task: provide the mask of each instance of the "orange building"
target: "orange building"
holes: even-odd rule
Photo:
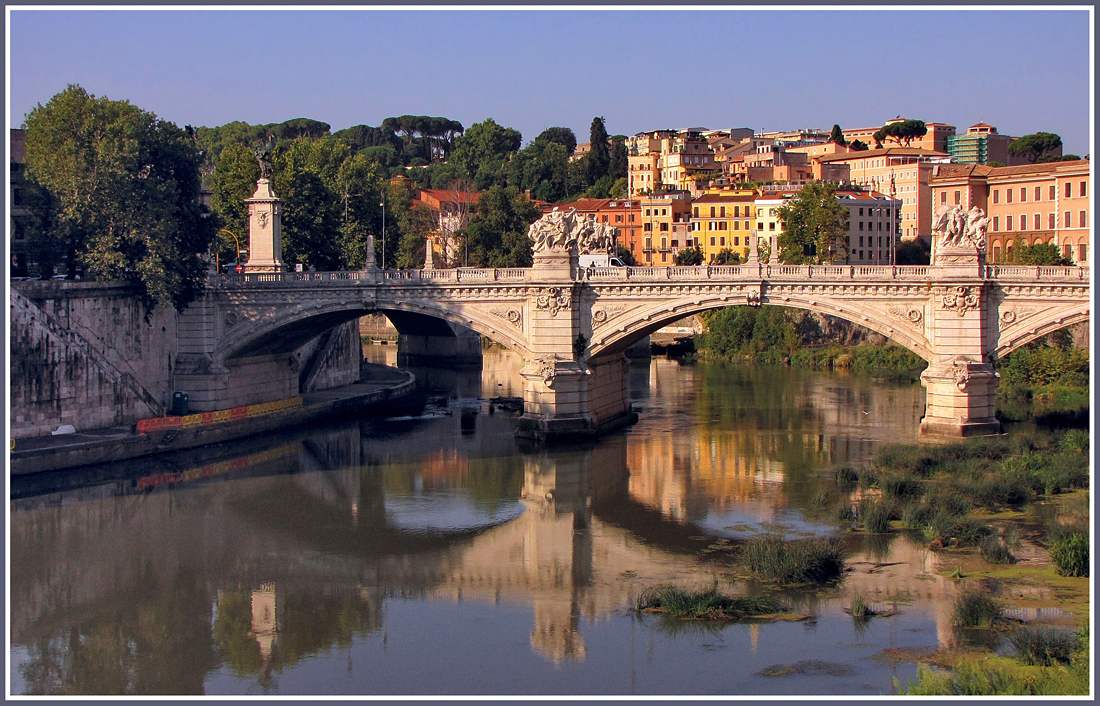
[[[1089,159],[1004,167],[993,167],[977,164],[940,165],[930,177],[933,211],[943,205],[957,205],[966,209],[974,207],[982,208],[991,220],[987,236],[987,255],[991,264],[1000,261],[1019,239],[1026,244],[1053,243],[1061,249],[1063,256],[1077,264],[1087,265],[1089,245]]]

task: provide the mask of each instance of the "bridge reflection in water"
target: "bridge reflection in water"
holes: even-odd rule
[[[253,677],[266,689],[302,660],[325,654],[363,640],[388,641],[393,606],[457,603],[529,608],[529,646],[549,664],[580,663],[591,657],[586,626],[618,616],[642,589],[658,583],[709,586],[722,568],[705,548],[714,537],[740,538],[779,522],[787,532],[833,533],[832,520],[813,516],[810,499],[833,463],[865,459],[875,445],[902,435],[915,438],[921,392],[784,371],[746,387],[734,369],[703,366],[685,372],[668,360],[631,371],[651,381],[633,394],[649,411],[634,429],[581,447],[517,453],[513,415],[470,398],[458,402],[477,405],[476,434],[463,434],[459,413],[404,420],[364,420],[246,442],[228,458],[185,455],[159,462],[133,478],[42,495],[13,487],[11,578],[13,668],[28,691],[47,692],[78,684],[83,693],[201,693],[215,671]],[[839,593],[831,597],[791,595],[808,612],[836,611],[857,590],[877,602],[905,590],[922,603],[942,642],[952,640],[947,613],[954,585],[933,574],[938,557],[898,539],[872,558],[886,569],[858,563]],[[490,351],[484,377],[504,386],[516,367],[508,354]],[[767,648],[767,628],[750,630],[753,650]],[[456,390],[470,390],[474,384],[456,379]],[[865,421],[867,409],[880,416],[874,424]]]

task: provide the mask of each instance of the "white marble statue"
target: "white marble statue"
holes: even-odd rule
[[[934,215],[932,228],[933,234],[939,236],[938,246],[943,247],[972,247],[983,251],[986,245],[985,237],[989,222],[983,209],[975,206],[966,211],[959,206],[943,205],[939,207]]]
[[[568,251],[584,254],[610,251],[614,246],[615,227],[597,221],[594,214],[578,215],[574,207],[564,213],[556,206],[552,211],[530,225],[528,235],[532,242],[535,254]]]

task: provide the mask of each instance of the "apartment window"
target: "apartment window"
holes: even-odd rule
[[[1012,203],[1013,201],[1013,191],[1011,188],[1007,189],[1006,190],[1006,203]]]
[[[616,222],[618,223],[622,223],[622,214],[616,214]]]
[[[740,222],[738,221],[733,221],[732,224],[732,229],[735,230],[740,230]]]
[[[664,222],[660,223],[660,230],[663,232],[667,232],[669,229],[669,225],[667,222]]]
[[[648,236],[645,240],[645,249],[648,250],[652,250],[652,238]]]
[[[740,244],[740,240],[739,236],[734,236],[732,240],[733,240],[733,245],[735,246],[739,246]]]
[[[1078,244],[1078,262],[1087,262],[1087,244]]]
[[[947,196],[946,192],[941,192],[940,195],[940,201],[941,205],[945,205],[947,202]]]
[[[667,252],[661,252],[661,261],[663,262],[667,262],[667,258],[668,254]]]
[[[604,223],[608,223],[609,221],[609,216],[607,215],[603,215],[602,218],[602,222]]]
[[[643,230],[646,232],[651,232],[653,224],[651,223],[645,223],[643,226]]]
[[[1027,195],[1027,191],[1025,187],[1021,187],[1020,190],[1020,201],[1022,202],[1026,202]]]
[[[726,245],[726,240],[725,236],[721,236],[719,240],[720,242],[720,246],[723,247]]]
[[[710,239],[710,246],[714,247],[716,244],[716,238],[713,236],[711,236]]]
[[[661,211],[661,215],[663,216],[667,215],[667,210],[666,208],[662,208]]]
[[[1064,211],[1064,225],[1063,227],[1067,228],[1071,227],[1071,211]]]
[[[719,221],[719,230],[727,230],[727,222],[723,221]]]
[[[1041,201],[1041,187],[1037,185],[1034,189],[1034,201]]]
[[[862,247],[863,247],[864,243],[864,236],[859,236],[859,246]]]
[[[699,209],[698,207],[694,207],[693,212],[693,216],[697,218],[699,217]]]
[[[647,208],[645,211],[644,215],[647,217],[650,217],[651,215],[651,209]]]
[[[993,262],[1000,262],[1000,255],[1001,247],[993,247]]]
[[[740,206],[735,204],[734,209],[734,217],[740,217],[741,213],[740,212]],[[747,216],[747,211],[746,214]]]
[[[864,223],[863,221],[859,221],[858,223],[859,227],[859,231],[864,231]]]
[[[1070,182],[1066,182],[1065,187],[1065,197],[1069,198],[1070,197],[1072,196],[1072,185]]]
[[[1054,201],[1056,198],[1056,185],[1049,185],[1049,200]]]
[[[884,222],[880,221],[878,223],[878,230],[881,231],[883,230],[883,223]]]
[[[1079,195],[1081,197],[1085,197],[1087,192],[1087,185],[1086,187],[1087,182],[1084,181],[1080,182]]]
[[[993,190],[993,203],[996,204],[1000,203],[1000,198],[999,200],[1000,193],[999,189],[995,189],[997,190]]]
[[[1042,228],[1041,223],[1041,214],[1036,213],[1034,216],[1034,229],[1039,230]]]
[[[634,223],[635,221],[635,214],[631,213],[630,215],[629,213],[629,221],[630,223]]]
[[[957,189],[954,193],[954,204],[958,206],[961,202],[961,191]]]
[[[716,209],[713,205],[710,208],[710,217],[712,217],[712,218],[716,216]]]
[[[720,207],[720,217],[725,217],[726,215],[726,210],[725,206],[721,206],[723,207]]]
[[[769,226],[768,230],[771,231],[775,231],[775,226],[776,226],[775,222],[769,222]]]
[[[1086,216],[1087,212],[1084,210],[1079,211],[1079,228],[1086,228]]]
[[[1052,230],[1056,228],[1056,215],[1052,212],[1048,214],[1048,228]]]
[[[1013,231],[1013,215],[1006,215],[1006,231]]]
[[[758,222],[757,226],[757,230],[763,230],[764,227],[763,222]]]
[[[661,243],[660,248],[663,250],[667,250],[668,246],[668,238],[666,237],[662,237],[661,239]]]

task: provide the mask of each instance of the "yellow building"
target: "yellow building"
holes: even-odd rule
[[[664,191],[689,189],[698,176],[721,170],[721,165],[716,162],[714,151],[709,144],[702,128],[681,130],[661,130],[637,134],[626,141],[628,153],[628,187],[630,197],[658,194]]]
[[[639,260],[639,266],[667,266],[675,264],[675,254],[680,249],[692,246],[679,236],[673,224],[687,224],[690,220],[690,201],[686,192],[672,192],[659,195],[642,198],[640,204],[643,241],[642,256]]]
[[[755,192],[751,190],[722,191],[709,190],[692,201],[691,222],[691,231],[704,254],[704,262],[713,262],[720,251],[729,249],[740,255],[743,262],[748,252],[750,243],[749,239],[755,217]]]

